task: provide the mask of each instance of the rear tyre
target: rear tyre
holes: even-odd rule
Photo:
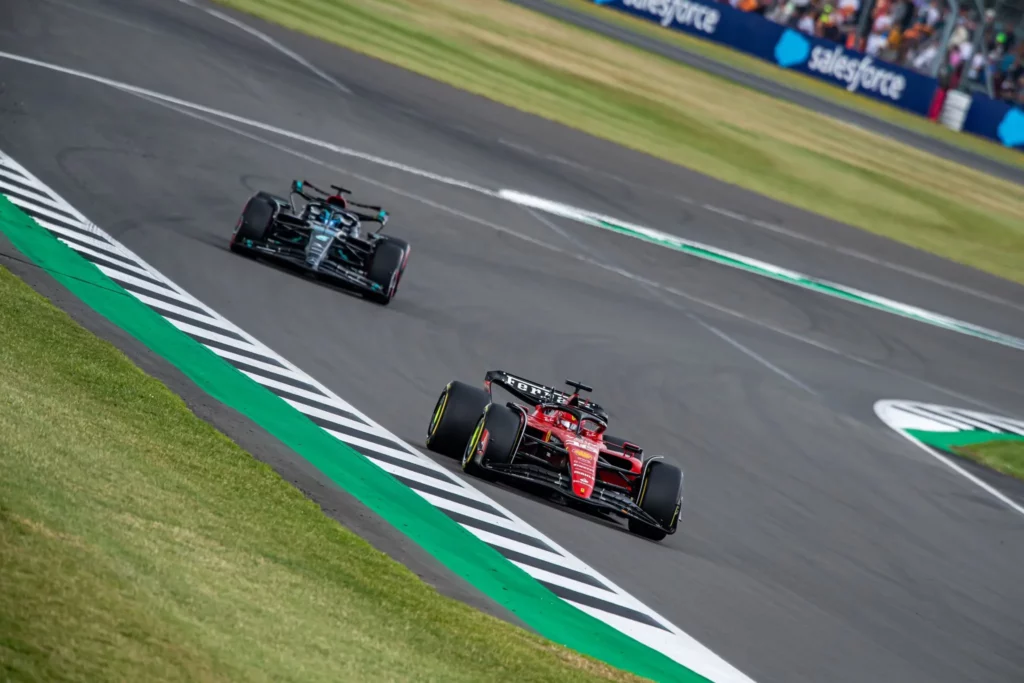
[[[368,293],[367,298],[382,305],[387,305],[396,294],[409,257],[410,247],[405,241],[395,238],[389,238],[379,243],[373,254],[367,275],[369,280],[380,287],[380,291]]]
[[[490,394],[483,389],[458,381],[453,381],[446,386],[437,401],[428,429],[426,445],[429,450],[453,458],[461,458],[467,443],[473,433],[479,418],[491,400]]]
[[[677,525],[682,500],[683,474],[679,467],[660,461],[654,461],[649,464],[645,479],[641,482],[641,487],[634,499],[638,506],[661,524],[664,528],[674,531]],[[663,540],[667,534],[665,530],[631,518],[628,521],[629,530],[633,533],[655,541]]]
[[[248,244],[253,243],[264,242],[270,234],[276,205],[271,195],[261,192],[250,198],[243,210],[231,239],[230,248],[235,253],[245,253],[249,251]]]
[[[485,468],[491,465],[511,464],[514,460],[516,443],[519,437],[520,417],[518,413],[509,407],[491,403],[487,406],[477,422],[476,427],[463,453],[462,464],[463,470],[472,475],[490,480],[494,478],[494,473]]]

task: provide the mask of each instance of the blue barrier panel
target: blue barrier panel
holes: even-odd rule
[[[1024,111],[1005,102],[994,100],[980,93],[972,95],[972,102],[964,122],[963,131],[998,140],[1003,146],[1024,150]]]
[[[938,87],[938,80],[898,66],[879,61],[858,51],[848,50],[833,42],[800,33],[770,21],[759,15],[740,11],[714,0],[593,0],[598,4],[656,22],[666,27],[713,41],[780,66],[921,115],[927,116]]]

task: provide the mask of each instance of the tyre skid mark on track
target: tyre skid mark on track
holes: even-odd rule
[[[334,437],[350,445],[533,577],[564,601],[687,666],[706,670],[720,681],[751,681],[687,634],[493,500],[394,435],[283,358],[176,285],[90,221],[13,159],[0,152],[0,194],[32,195],[22,203],[60,208],[60,225],[45,220],[51,233],[184,333],[305,414]]]

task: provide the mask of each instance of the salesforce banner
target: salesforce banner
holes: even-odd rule
[[[938,87],[936,79],[875,59],[860,52],[849,50],[835,43],[804,34],[774,23],[758,15],[737,10],[727,4],[708,0],[593,0],[597,4],[612,8],[659,23],[663,26],[708,39],[792,70],[799,72],[926,117]]]

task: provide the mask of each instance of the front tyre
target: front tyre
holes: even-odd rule
[[[659,460],[651,462],[639,489],[635,495],[634,500],[639,507],[658,522],[662,528],[656,527],[632,518],[628,519],[628,528],[633,533],[655,541],[663,540],[667,534],[666,529],[675,532],[682,501],[683,473],[678,467]]]
[[[429,450],[453,458],[460,458],[480,416],[491,401],[490,394],[483,389],[458,381],[453,381],[446,386],[437,401],[428,429],[426,445]]]
[[[230,250],[237,253],[247,253],[251,244],[265,242],[271,231],[276,205],[272,196],[264,192],[260,192],[250,198],[243,210],[230,241]]]
[[[462,466],[465,472],[488,480],[494,478],[493,473],[486,468],[493,465],[507,465],[513,463],[521,425],[520,414],[509,407],[492,403],[487,406],[477,422],[476,427],[463,453]]]
[[[398,287],[407,264],[411,248],[405,241],[390,237],[379,242],[373,254],[367,274],[368,279],[377,286],[378,290],[367,294],[366,297],[382,305],[387,305],[397,293]]]

